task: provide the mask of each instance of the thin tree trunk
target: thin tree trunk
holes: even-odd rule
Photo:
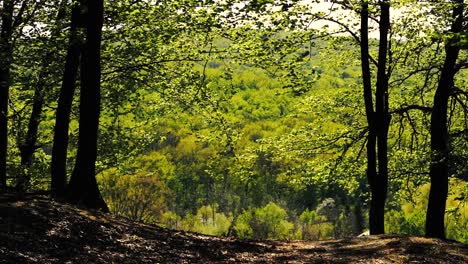
[[[369,228],[371,233],[376,231],[378,226],[379,226],[377,217],[376,219],[378,205],[376,196],[378,175],[377,174],[376,132],[375,115],[373,102],[370,67],[368,31],[368,6],[367,1],[363,1],[361,5],[361,42],[360,46],[361,50],[361,62],[363,83],[365,107],[368,126],[367,146],[367,168],[366,173],[371,192],[371,199],[369,215]]]
[[[13,28],[12,27],[14,4],[14,0],[4,0],[1,18],[2,20],[2,26],[0,36],[0,110],[0,191],[3,191],[6,187],[6,181],[7,177],[6,166],[8,143],[8,105],[10,81],[10,69],[12,61],[12,49],[13,51],[11,40]]]
[[[431,119],[431,156],[430,175],[431,183],[426,220],[426,237],[445,238],[444,220],[448,190],[449,172],[448,174],[449,160],[449,148],[447,118],[447,112],[449,96],[454,84],[455,66],[460,50],[456,40],[453,39],[446,44],[445,48],[446,56],[436,92],[434,96],[434,101]],[[464,5],[463,0],[452,1],[456,4],[453,10],[453,15],[454,21],[451,27],[451,32],[456,34],[461,32],[463,25],[463,19]]]
[[[80,117],[79,124],[78,151],[74,170],[70,180],[68,198],[70,202],[81,204],[89,208],[93,208],[108,211],[107,206],[100,193],[95,176],[95,165],[97,157],[97,144],[100,109],[100,78],[101,74],[100,59],[100,49],[103,20],[103,0],[87,1],[88,11],[86,41],[82,56],[81,69]]]
[[[354,206],[353,211],[355,221],[353,226],[354,228],[353,233],[354,235],[358,235],[362,233],[364,229],[364,222],[362,214],[361,201],[360,202],[358,198],[358,203]]]
[[[79,65],[82,44],[82,40],[78,33],[78,22],[81,10],[81,4],[74,4],[72,9],[70,35],[69,38],[69,46],[67,52],[61,88],[59,97],[54,130],[54,136],[52,153],[51,172],[51,186],[52,196],[57,197],[63,197],[65,193],[66,181],[67,177],[66,172],[66,166],[68,143],[68,135],[70,118],[73,99],[76,87],[76,81]]]
[[[386,73],[388,46],[388,36],[390,25],[390,6],[388,2],[380,2],[380,15],[379,30],[380,34],[379,43],[379,50],[375,102],[375,112],[374,109],[370,65],[368,27],[369,12],[368,9],[368,1],[364,0],[361,3],[361,41],[360,45],[361,49],[361,61],[365,107],[368,126],[367,147],[367,169],[366,173],[371,193],[371,197],[369,213],[369,228],[370,234],[381,234],[385,232],[384,227],[384,223],[385,203],[387,194],[388,176],[388,169],[387,142],[390,117],[388,110],[388,77]]]
[[[16,186],[17,190],[21,192],[25,191],[29,187],[31,176],[30,170],[32,165],[32,161],[34,153],[37,147],[38,128],[40,121],[40,117],[42,113],[44,101],[44,88],[45,84],[43,81],[44,76],[41,76],[40,82],[36,84],[35,91],[33,99],[33,107],[29,121],[28,128],[25,140],[19,145],[21,159],[21,163],[23,170],[22,175],[20,175]]]
[[[381,0],[380,5],[381,10],[379,25],[379,49],[376,90],[376,114],[377,136],[378,179],[375,184],[375,191],[373,196],[375,208],[374,212],[375,224],[374,228],[370,230],[370,234],[381,234],[385,233],[384,222],[385,204],[387,195],[388,181],[388,148],[387,144],[388,140],[388,131],[390,122],[390,118],[388,106],[388,78],[387,73],[388,36],[390,25],[390,3]]]

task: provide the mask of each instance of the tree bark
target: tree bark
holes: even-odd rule
[[[6,166],[8,143],[8,105],[10,81],[10,69],[12,61],[12,40],[11,40],[13,28],[12,27],[14,4],[14,0],[4,0],[1,18],[2,20],[2,26],[0,36],[0,111],[0,191],[2,191],[6,188],[7,180],[7,173]]]
[[[449,149],[447,117],[447,112],[449,96],[454,84],[455,66],[459,54],[460,48],[457,40],[453,38],[446,43],[445,49],[446,55],[443,67],[434,98],[431,119],[431,156],[430,175],[431,185],[430,189],[425,229],[427,237],[445,238],[445,233],[444,220],[448,190],[449,174],[448,170],[449,166]],[[462,31],[463,24],[464,0],[454,0],[453,16],[454,20],[452,24],[450,32],[456,34]]]
[[[89,208],[98,209],[108,211],[107,206],[100,193],[95,176],[95,165],[97,157],[97,144],[100,109],[100,78],[101,74],[100,59],[100,49],[103,20],[103,0],[96,0],[94,1],[87,1],[87,7],[88,15],[86,25],[86,41],[82,56],[81,69],[81,83],[80,106],[78,149],[76,161],[73,173],[70,180],[68,198],[70,202],[82,205]]]
[[[78,33],[78,26],[81,9],[81,4],[74,4],[72,8],[71,23],[69,41],[62,80],[62,84],[58,101],[54,131],[54,136],[52,153],[51,172],[51,191],[53,197],[59,198],[65,196],[65,191],[67,179],[66,170],[69,125],[72,105],[76,87],[76,80],[79,66],[82,44],[82,40]]]

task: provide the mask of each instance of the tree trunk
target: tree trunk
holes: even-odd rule
[[[376,220],[376,224],[373,229],[370,230],[370,234],[382,234],[385,232],[384,227],[384,222],[385,204],[387,195],[388,179],[388,148],[387,144],[388,140],[388,131],[390,122],[390,118],[388,106],[388,83],[387,68],[388,40],[388,36],[390,25],[390,3],[382,1],[380,5],[379,36],[379,49],[376,90],[376,114],[377,136],[378,179],[376,180],[373,197],[375,209],[374,211],[375,215],[373,216]]]
[[[62,84],[58,101],[58,105],[56,113],[56,118],[54,130],[54,136],[52,153],[51,172],[51,186],[52,196],[57,197],[63,197],[65,193],[66,181],[66,166],[68,143],[68,134],[71,110],[76,86],[76,81],[79,65],[82,44],[82,40],[78,33],[78,22],[81,10],[81,4],[74,4],[72,9],[70,35],[69,38],[69,46],[67,52],[64,71],[62,79]]]
[[[107,206],[100,193],[95,176],[95,164],[97,157],[97,143],[100,109],[100,78],[101,74],[100,59],[100,49],[103,19],[103,0],[87,1],[88,15],[86,25],[86,40],[85,47],[83,51],[81,66],[81,83],[80,106],[78,149],[76,161],[73,173],[70,180],[68,198],[70,202],[79,204],[89,208],[100,209],[108,212]]]
[[[431,186],[429,196],[428,207],[426,217],[426,237],[445,238],[444,220],[448,190],[449,172],[448,174],[449,160],[449,148],[447,118],[447,112],[449,96],[454,84],[455,66],[459,54],[460,48],[455,39],[451,39],[445,46],[446,56],[436,92],[434,96],[434,101],[431,119],[431,157],[430,174]],[[457,0],[453,2],[457,5],[453,8],[453,21],[450,32],[456,34],[461,32],[463,25],[463,19],[464,5],[463,0]]]
[[[10,69],[12,61],[12,44],[11,40],[12,32],[12,24],[14,5],[14,0],[4,0],[1,18],[2,20],[2,26],[0,36],[0,114],[0,191],[3,191],[6,187],[6,178],[7,180],[6,166],[8,143],[8,105],[10,81]]]
[[[21,163],[23,170],[22,175],[20,175],[16,186],[17,190],[21,192],[26,191],[29,186],[31,177],[30,171],[32,163],[33,156],[37,146],[36,146],[38,134],[38,128],[40,121],[40,117],[42,113],[44,101],[44,88],[45,84],[43,80],[44,76],[41,76],[39,81],[36,85],[33,100],[33,107],[29,121],[28,128],[25,140],[19,145],[21,159]]]
[[[380,35],[376,90],[376,103],[374,112],[373,96],[371,80],[370,61],[369,51],[368,28],[369,11],[368,10],[368,1],[363,0],[361,3],[361,37],[360,41],[361,55],[361,62],[363,83],[365,107],[368,126],[367,147],[367,169],[366,173],[371,193],[371,199],[369,213],[369,228],[370,234],[384,234],[384,223],[385,203],[387,194],[388,176],[387,138],[390,119],[388,109],[388,77],[386,73],[386,67],[388,48],[388,35],[390,24],[390,17],[389,13],[390,7],[389,3],[385,2],[380,2],[381,13],[380,18],[379,29]]]
[[[372,87],[371,82],[369,50],[368,33],[368,5],[366,1],[363,1],[361,5],[361,41],[360,45],[361,51],[361,61],[363,84],[365,107],[368,126],[367,146],[367,167],[366,174],[371,192],[371,201],[369,215],[369,227],[372,233],[378,225],[378,220],[375,216],[377,207],[375,195],[376,191],[377,171],[376,137],[375,114],[373,104]]]
[[[364,229],[364,222],[362,214],[361,201],[360,202],[358,198],[358,203],[354,206],[353,211],[355,222],[354,220],[353,230],[354,228],[353,233],[354,235],[358,235],[362,233]]]

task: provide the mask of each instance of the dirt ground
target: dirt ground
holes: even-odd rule
[[[232,238],[216,237],[165,229],[160,227],[137,223],[107,214],[82,210],[72,206],[58,203],[42,196],[32,195],[19,199],[12,195],[0,195],[0,263],[217,263],[457,263],[468,263],[468,245],[455,242],[414,237],[392,235],[374,236],[315,242],[311,241],[243,241]]]

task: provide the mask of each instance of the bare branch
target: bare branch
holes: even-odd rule
[[[408,106],[404,106],[398,109],[396,109],[390,112],[390,114],[398,114],[402,115],[412,110],[418,110],[423,112],[424,113],[431,113],[432,109],[432,107],[425,106],[419,105],[406,105]]]

